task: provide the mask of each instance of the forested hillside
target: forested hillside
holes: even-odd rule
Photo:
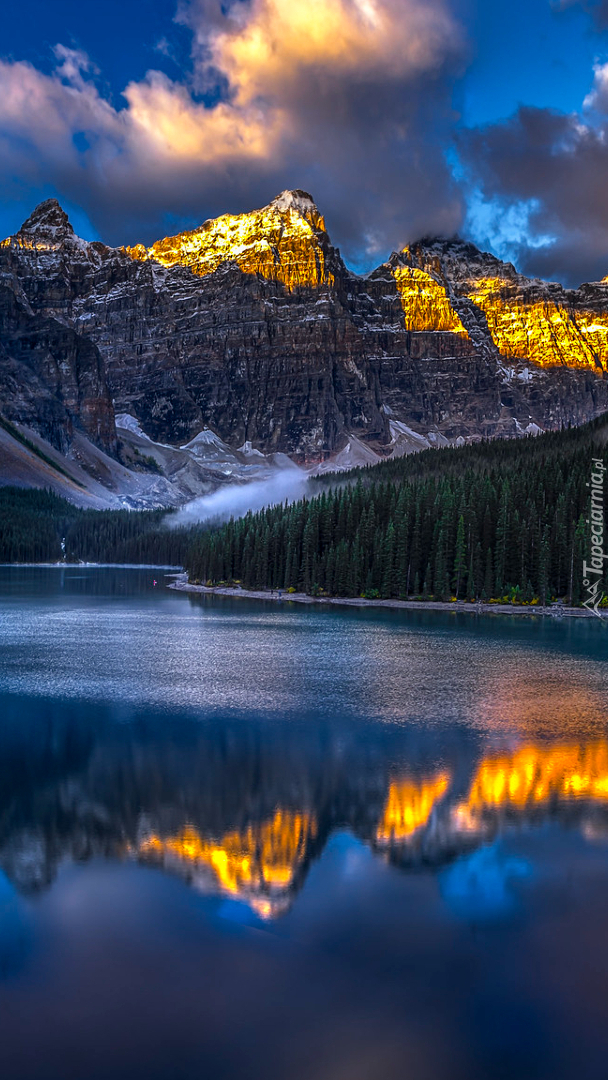
[[[246,587],[301,590],[308,593],[375,598],[492,599],[531,603],[563,598],[576,605],[584,596],[582,563],[589,554],[589,484],[593,458],[604,455],[608,439],[607,417],[580,428],[518,441],[494,441],[456,449],[432,450],[347,474],[324,477],[322,493],[288,506],[272,507],[216,528],[169,529],[166,511],[83,511],[51,493],[13,488],[0,488],[0,562],[77,561],[184,564],[192,580],[211,583],[238,581]]]
[[[166,528],[167,511],[100,511],[79,509],[60,497],[46,491],[6,487],[0,489],[0,562],[36,562],[57,561],[64,558],[69,561],[156,563],[182,565],[191,539],[190,530]]]
[[[206,582],[237,580],[247,587],[302,590],[308,593],[376,598],[497,599],[543,603],[559,596],[577,604],[583,592],[582,560],[589,552],[589,483],[593,457],[602,456],[608,437],[608,420],[604,417],[581,428],[517,441],[495,441],[458,449],[432,450],[345,475],[339,486],[289,506],[272,507],[197,536],[186,561],[191,579]]]

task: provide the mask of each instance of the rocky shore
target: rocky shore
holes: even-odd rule
[[[448,611],[475,615],[488,614],[585,618],[597,618],[592,612],[580,607],[569,607],[562,604],[526,606],[522,605],[457,601],[448,602],[387,599],[367,599],[360,597],[314,597],[304,593],[287,593],[282,590],[249,590],[238,587],[220,586],[209,587],[190,583],[185,573],[176,576],[169,588],[179,591],[282,603],[292,602],[310,604],[384,608],[403,610],[427,610]],[[600,617],[608,623],[608,611]]]

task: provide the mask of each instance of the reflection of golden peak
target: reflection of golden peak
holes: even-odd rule
[[[378,827],[376,838],[378,843],[388,843],[407,839],[428,822],[435,805],[447,791],[450,781],[450,775],[446,771],[430,779],[421,781],[409,779],[401,781],[393,781],[390,785],[389,792],[382,819]]]
[[[393,268],[393,273],[404,311],[405,329],[411,331],[447,331],[462,335],[469,336],[458,315],[451,304],[444,287],[428,273],[414,267],[396,264]]]
[[[565,800],[580,798],[608,801],[608,741],[602,740],[583,746],[575,744],[549,747],[525,746],[513,753],[483,760],[473,780],[467,799],[454,810],[455,821],[470,828],[483,817],[484,813],[499,810],[523,810],[544,804],[553,799]]]
[[[322,240],[325,234],[325,223],[310,196],[302,191],[284,191],[263,209],[237,215],[228,214],[206,221],[199,228],[158,241],[149,248],[139,245],[125,250],[134,259],[142,261],[153,260],[167,267],[178,265],[189,267],[195,274],[202,276],[212,273],[225,263],[234,261],[243,272],[255,274],[280,282],[290,289],[302,286],[311,287],[333,283],[333,276],[328,272]]]
[[[270,917],[285,907],[284,898],[304,860],[309,842],[316,834],[316,823],[311,815],[277,810],[273,818],[259,825],[251,825],[243,832],[233,831],[216,840],[204,838],[194,826],[186,826],[180,834],[166,838],[152,834],[138,845],[138,854],[196,868],[206,868],[211,870],[221,890],[244,900],[263,917]]]

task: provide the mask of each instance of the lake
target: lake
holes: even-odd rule
[[[436,1080],[598,1079],[608,1074],[608,626],[598,620],[529,618],[270,604],[171,592],[163,569],[0,567],[0,1074],[4,1080]]]

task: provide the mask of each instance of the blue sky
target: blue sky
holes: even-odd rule
[[[606,0],[571,0],[562,11],[549,0],[513,0],[508,4],[477,0],[235,0],[222,4],[217,0],[24,0],[5,9],[0,32],[0,234],[12,233],[40,199],[56,194],[83,235],[115,243],[148,240],[222,212],[244,210],[268,201],[284,186],[310,188],[351,265],[371,266],[423,232],[461,233],[518,261],[527,270],[569,280],[608,272],[608,152],[603,147],[607,112],[603,65],[608,59],[608,36],[601,22]]]
[[[466,19],[474,51],[474,58],[463,80],[463,120],[468,125],[485,124],[509,117],[520,104],[551,108],[565,112],[578,110],[591,85],[593,63],[608,46],[592,29],[589,18],[580,7],[559,11],[543,0],[512,0],[507,4],[488,2],[467,4]]]

